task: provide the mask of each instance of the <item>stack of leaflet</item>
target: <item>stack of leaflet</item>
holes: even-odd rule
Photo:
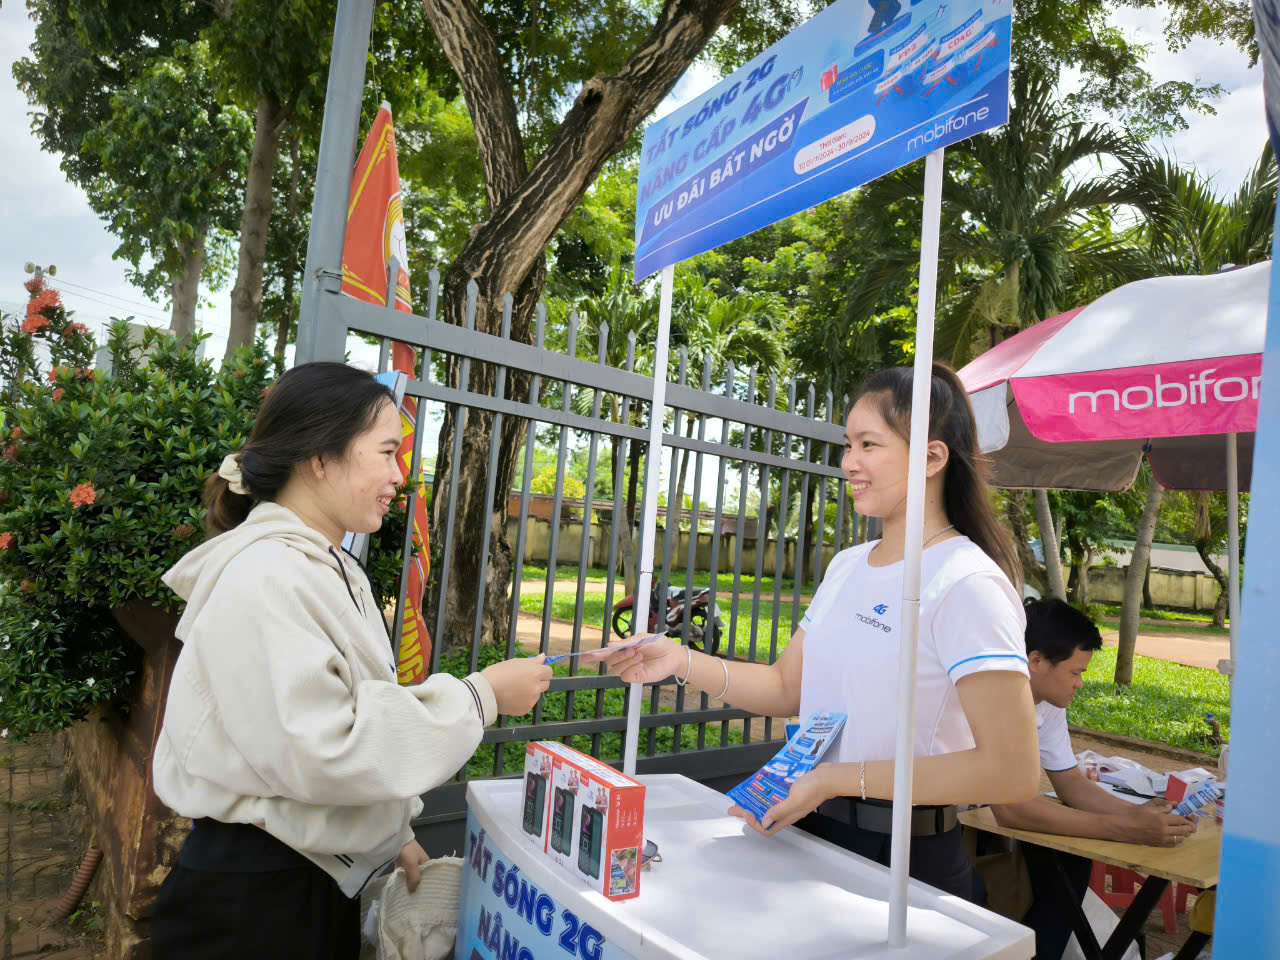
[[[728,795],[741,808],[761,821],[767,811],[787,797],[791,786],[797,778],[813,769],[838,736],[847,718],[847,714],[821,711],[809,717],[789,738],[786,744],[769,763],[747,780],[728,791]]]

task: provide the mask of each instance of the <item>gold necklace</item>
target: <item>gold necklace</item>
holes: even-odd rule
[[[944,533],[955,528],[955,524],[951,524],[938,531],[931,537],[924,541],[922,545],[922,549],[930,544]]]

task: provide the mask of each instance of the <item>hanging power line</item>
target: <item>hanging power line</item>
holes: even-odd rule
[[[87,300],[105,306],[115,311],[123,312],[123,308],[118,304],[113,303],[72,290],[63,290],[62,293],[66,296]],[[146,314],[133,310],[129,310],[130,315],[144,319],[152,320],[159,323],[168,323],[170,319],[156,314]]]
[[[157,304],[134,300],[111,293],[60,278],[57,278],[56,283],[57,287],[70,286],[86,292],[100,295],[128,304],[150,310],[156,310],[160,309]]]

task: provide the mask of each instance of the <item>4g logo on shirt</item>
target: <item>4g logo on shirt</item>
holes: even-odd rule
[[[859,621],[872,627],[883,630],[886,633],[892,633],[892,628],[890,625],[883,623],[879,620],[861,613],[856,613],[855,615]],[[887,612],[888,608],[887,604],[882,603],[877,605],[873,608],[873,612],[878,615],[883,615]]]

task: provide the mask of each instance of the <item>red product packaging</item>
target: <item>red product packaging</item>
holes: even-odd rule
[[[547,784],[545,843],[544,852],[560,868],[611,900],[629,899],[639,895],[641,849],[643,842],[645,785],[593,758],[557,742],[530,742],[526,754],[526,804],[529,796],[529,770],[542,770],[542,756],[551,757],[551,777]],[[533,790],[535,798],[539,783],[535,779]]]
[[[529,743],[526,749],[521,811],[522,835],[526,842],[540,852],[546,853],[548,846],[548,834],[551,810],[551,786],[554,758],[552,753],[539,747],[538,743]]]
[[[1175,805],[1179,804],[1190,794],[1205,782],[1206,778],[1175,773],[1169,775],[1164,797]]]

